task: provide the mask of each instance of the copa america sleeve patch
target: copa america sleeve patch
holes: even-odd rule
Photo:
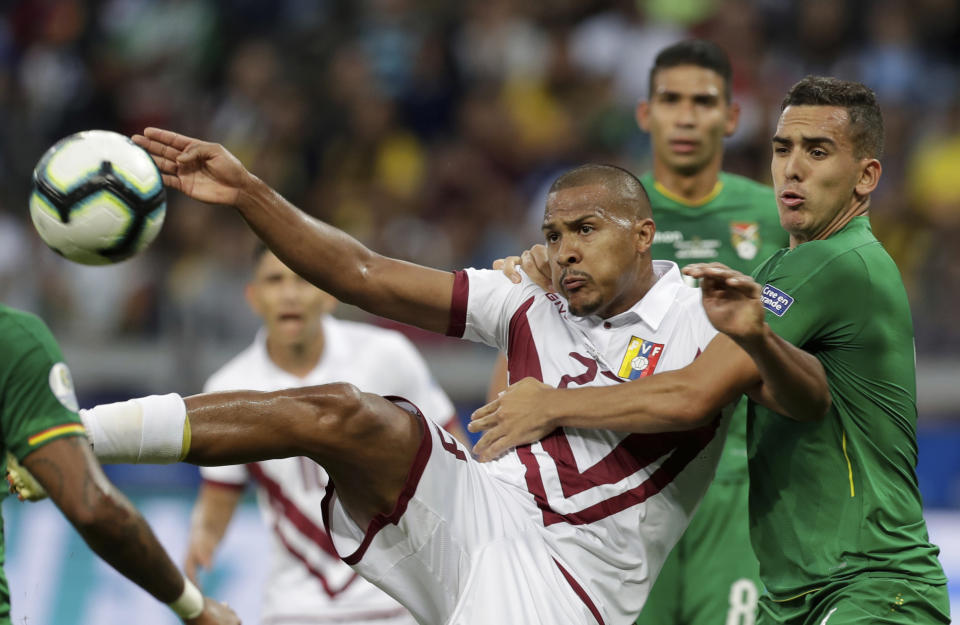
[[[768,284],[765,284],[762,291],[762,302],[764,307],[771,312],[779,317],[783,316],[794,302],[794,299],[786,293]]]
[[[70,371],[66,364],[61,361],[53,365],[49,373],[48,380],[51,391],[60,403],[70,411],[76,412],[79,408]]]

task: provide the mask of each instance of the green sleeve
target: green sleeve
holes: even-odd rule
[[[830,347],[853,344],[863,325],[863,320],[871,305],[870,283],[863,259],[854,250],[831,258],[819,266],[807,266],[808,270],[781,276],[772,276],[769,282],[763,283],[767,322],[778,335],[793,344],[813,353]],[[784,310],[784,297],[789,303]],[[777,311],[777,302],[782,307]]]
[[[6,377],[0,389],[4,445],[19,460],[46,443],[61,437],[82,435],[84,431],[77,412],[77,403],[70,373],[50,332],[39,318],[24,315],[11,332],[16,336],[9,337],[13,351]]]

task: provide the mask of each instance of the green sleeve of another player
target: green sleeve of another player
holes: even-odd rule
[[[863,320],[871,304],[870,282],[863,259],[853,250],[825,259],[815,254],[797,255],[787,254],[782,256],[772,269],[766,265],[759,270],[757,276],[763,290],[762,295],[768,324],[780,336],[791,343],[813,353],[829,347],[852,344],[862,328]]]
[[[3,360],[7,365],[0,393],[4,445],[19,460],[46,443],[61,437],[82,435],[84,431],[77,412],[77,403],[69,370],[63,362],[61,352],[49,331],[39,318],[24,314],[15,319],[6,329],[3,339],[5,350],[9,350]]]

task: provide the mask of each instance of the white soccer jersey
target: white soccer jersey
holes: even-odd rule
[[[200,468],[205,481],[223,486],[242,488],[251,479],[257,484],[257,495],[264,521],[273,532],[274,556],[263,605],[262,624],[267,625],[414,623],[408,613],[394,600],[363,579],[337,557],[322,523],[321,504],[328,478],[323,468],[307,458],[290,458],[243,465]],[[394,331],[328,317],[323,322],[325,344],[321,360],[309,374],[301,379],[278,368],[268,357],[263,330],[252,344],[215,373],[205,385],[205,392],[244,389],[266,391],[343,381],[351,383],[364,391],[384,395],[402,395],[415,402],[426,415],[444,426],[456,417],[452,403],[434,381],[419,353],[405,337]]]
[[[428,427],[394,514],[374,519],[367,528],[359,528],[348,517],[331,485],[324,505],[328,528],[337,552],[360,572],[403,601],[424,624],[485,625],[491,623],[625,625],[634,621],[667,555],[688,524],[714,473],[729,421],[729,409],[706,426],[693,431],[640,435],[594,429],[560,428],[536,444],[523,446],[492,463],[480,464],[439,428]],[[456,274],[448,334],[482,342],[507,351],[511,382],[530,375],[556,387],[608,385],[687,366],[717,334],[702,309],[699,290],[684,285],[676,264],[656,261],[653,266],[659,278],[646,296],[629,310],[607,320],[571,317],[561,296],[546,293],[527,279],[515,286],[499,272],[470,269]]]
[[[606,623],[625,623],[633,621],[668,553],[681,535],[713,477],[729,419],[719,416],[713,423],[696,431],[656,434],[632,434],[594,429],[560,428],[536,444],[524,446],[488,466],[492,476],[526,491],[534,499],[544,526],[573,575],[607,617]],[[603,386],[688,366],[716,334],[702,307],[700,291],[684,284],[676,263],[655,260],[654,269],[659,278],[651,290],[629,310],[605,320],[596,317],[578,318],[569,314],[564,298],[544,292],[527,280],[518,288],[497,272],[469,270],[457,275],[450,333],[498,347],[507,352],[510,381],[530,376],[556,387]]]

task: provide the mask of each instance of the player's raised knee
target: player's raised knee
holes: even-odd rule
[[[383,408],[393,406],[377,395],[364,393],[350,383],[334,383],[326,385],[297,389],[299,401],[307,406],[310,413],[309,424],[304,433],[305,440],[318,451],[327,448],[331,445],[349,445],[353,443],[366,444],[386,433],[390,417]]]

